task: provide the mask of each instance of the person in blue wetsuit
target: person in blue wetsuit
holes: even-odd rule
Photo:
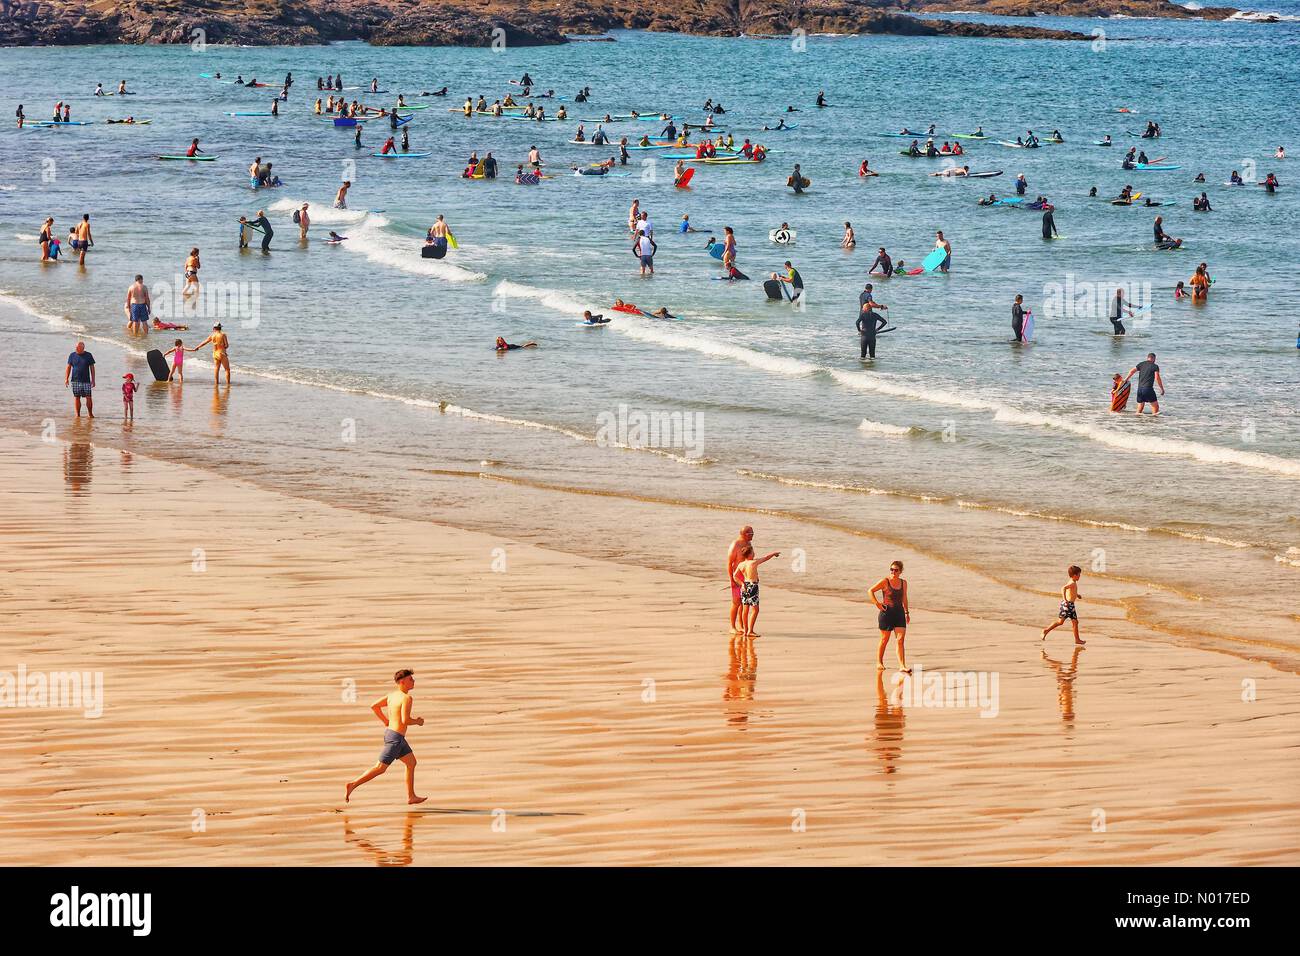
[[[1023,173],[1017,175],[1015,182],[1015,191],[1018,196],[1023,196],[1026,194],[1027,186],[1027,181]]]

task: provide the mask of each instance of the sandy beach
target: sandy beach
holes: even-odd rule
[[[3,864],[241,865],[654,864],[1297,864],[1300,773],[1294,760],[1300,676],[1222,654],[1178,647],[1129,625],[1118,608],[1079,603],[1088,649],[1074,654],[1065,629],[1041,644],[1036,629],[947,612],[948,595],[988,583],[962,569],[881,542],[871,581],[895,558],[905,559],[915,607],[907,651],[919,674],[981,672],[997,695],[980,706],[944,706],[876,671],[874,613],[869,604],[783,589],[781,560],[765,565],[761,637],[750,647],[728,638],[722,577],[715,581],[549,551],[490,534],[355,513],[90,443],[86,426],[65,426],[56,441],[0,431],[1,672],[102,672],[102,709],[3,707]],[[345,809],[342,785],[374,763],[383,731],[368,709],[400,666],[415,669],[417,788],[430,801],[408,811],[396,770],[363,787]],[[700,511],[693,532],[712,535],[721,559],[741,519]],[[1001,598],[1023,616],[1050,621],[1055,607],[1041,597],[1008,591]],[[778,548],[780,521],[757,518],[759,551]],[[681,520],[666,507],[627,505],[642,523]]]

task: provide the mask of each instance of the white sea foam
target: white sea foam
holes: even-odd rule
[[[313,224],[331,225],[344,224],[349,225],[362,222],[369,214],[366,210],[356,209],[342,210],[334,209],[329,202],[316,203],[309,200],[289,199],[280,199],[265,208],[270,212],[280,212],[288,214],[301,208],[304,201],[310,202],[309,215]]]
[[[995,416],[995,421],[1006,423],[1051,428],[1066,431],[1115,448],[1151,454],[1187,457],[1211,464],[1236,465],[1292,477],[1300,477],[1300,461],[1181,439],[1160,437],[1144,432],[1128,432],[1105,428],[1059,416],[1019,411],[1003,407]]]
[[[923,429],[910,426],[901,426],[885,423],[875,422],[864,418],[858,426],[859,431],[866,433],[888,436],[905,436],[922,433]]]
[[[869,372],[828,369],[799,359],[769,354],[693,332],[679,331],[667,323],[619,315],[611,327],[640,341],[663,347],[693,351],[706,356],[737,360],[752,367],[782,375],[802,377],[825,371],[835,382],[848,387],[955,408],[994,413],[994,420],[1004,424],[1061,429],[1115,448],[1149,454],[1179,455],[1211,464],[1237,465],[1300,478],[1300,461],[1184,440],[1117,431],[1057,416],[1025,412],[992,399],[968,393],[923,386]],[[554,310],[578,317],[585,308],[600,309],[601,305],[583,302],[560,290],[538,288],[504,281],[497,286],[497,293],[531,298]]]
[[[62,330],[77,328],[71,321],[64,317],[41,312],[25,301],[7,292],[0,291],[0,302],[13,307],[26,314],[45,322],[50,328]]]
[[[448,282],[486,281],[486,274],[465,269],[445,260],[425,259],[420,256],[423,240],[399,236],[384,228],[391,222],[382,215],[372,213],[349,231],[348,240],[342,248],[362,255],[373,262],[418,275],[422,275]]]

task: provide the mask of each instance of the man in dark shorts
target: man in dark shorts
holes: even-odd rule
[[[412,805],[424,802],[427,798],[416,795],[414,788],[414,773],[417,762],[405,735],[410,725],[423,726],[425,718],[411,716],[412,698],[410,693],[416,683],[411,669],[401,669],[394,676],[396,689],[372,704],[372,711],[385,727],[384,744],[376,764],[364,774],[346,785],[344,802],[350,802],[351,795],[356,788],[384,773],[395,759],[405,764],[406,776],[407,802]]]
[[[95,361],[92,354],[86,351],[84,341],[77,341],[74,352],[70,353],[65,371],[65,387],[71,386],[77,417],[81,417],[81,401],[85,399],[89,418],[94,418],[92,392],[95,382]]]
[[[1136,401],[1137,401],[1137,414],[1142,414],[1145,405],[1149,403],[1152,407],[1152,415],[1159,415],[1159,403],[1154,388],[1159,387],[1160,395],[1164,396],[1165,390],[1157,363],[1155,353],[1148,353],[1146,361],[1138,363],[1136,367],[1130,371],[1124,381],[1126,382],[1136,374],[1138,378]]]

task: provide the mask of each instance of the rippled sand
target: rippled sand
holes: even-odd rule
[[[0,431],[0,671],[103,671],[105,702],[98,720],[69,709],[3,709],[0,864],[923,864],[1298,864],[1300,777],[1295,756],[1300,677],[1218,654],[1148,641],[1112,610],[1079,605],[1091,643],[1077,656],[1060,630],[1042,647],[1036,630],[945,614],[948,596],[988,581],[891,546],[878,563],[906,556],[915,605],[909,657],[927,671],[997,672],[998,715],[980,718],[978,710],[890,701],[893,670],[877,679],[873,614],[863,604],[781,590],[782,561],[766,564],[762,637],[750,647],[728,640],[722,583],[571,557],[487,535],[346,512],[86,443],[94,430],[62,427],[58,444]],[[397,770],[361,788],[345,810],[342,785],[374,762],[383,729],[367,710],[399,666],[415,668],[417,787],[430,801],[408,810]],[[1007,590],[1007,607],[1045,624],[1055,612],[1039,598]],[[727,514],[691,516],[714,525],[720,560],[737,522]],[[649,503],[637,508],[641,522],[681,521],[679,513]],[[1253,681],[1257,700],[1243,701],[1243,681]]]

